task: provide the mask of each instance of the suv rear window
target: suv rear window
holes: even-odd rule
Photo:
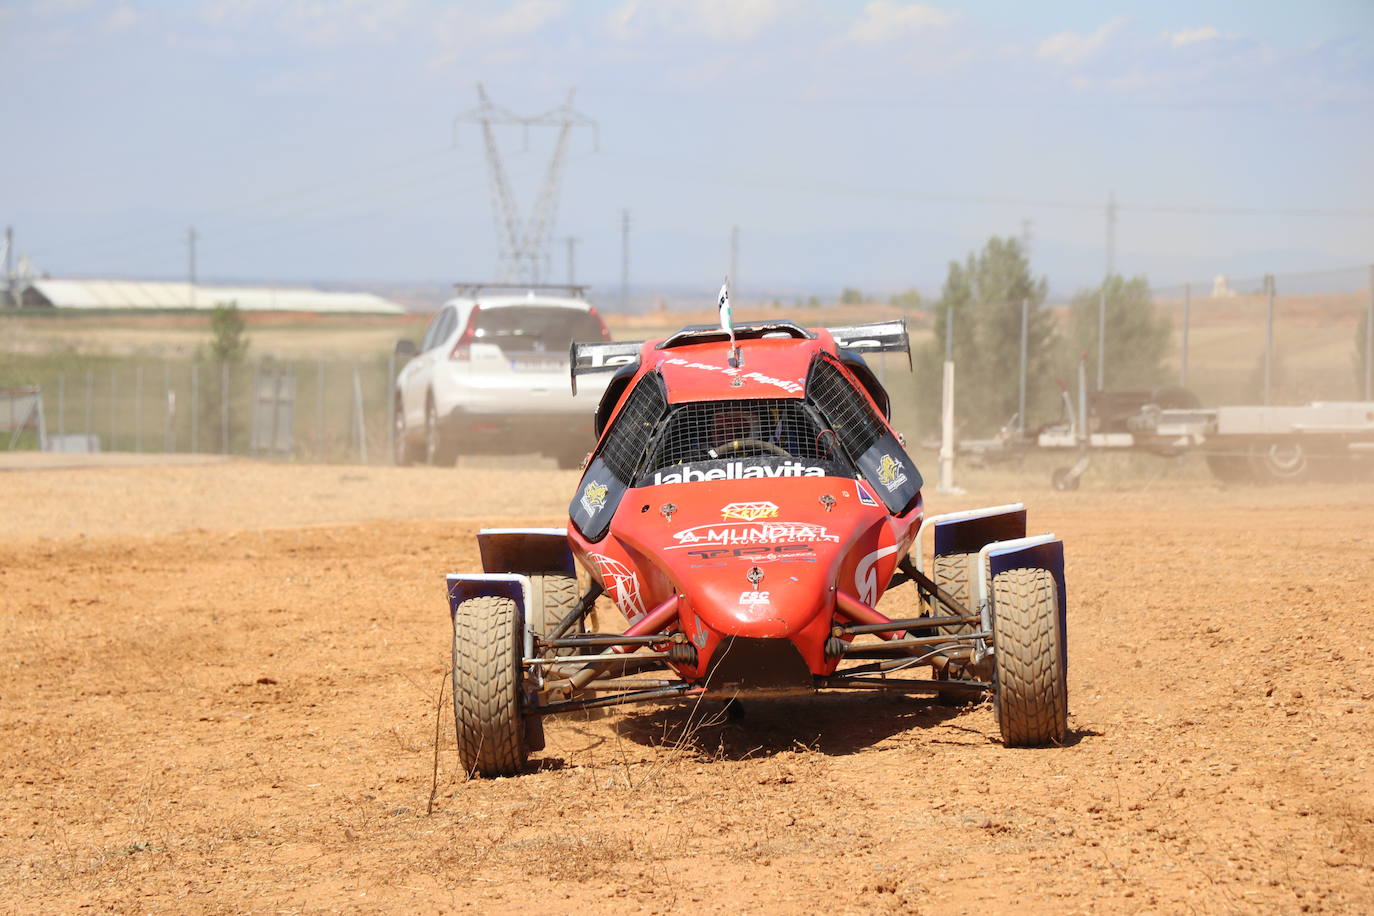
[[[589,341],[603,339],[603,328],[597,316],[579,309],[532,305],[479,310],[473,336],[475,342],[494,343],[504,351],[523,352],[565,352],[574,340]]]

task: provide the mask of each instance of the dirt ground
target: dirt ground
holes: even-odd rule
[[[481,524],[558,524],[575,476],[569,471],[278,466],[235,462],[181,466],[0,471],[0,779],[0,910],[28,913],[600,912],[905,913],[1049,912],[1374,912],[1374,486],[1224,490],[1206,481],[1131,485],[1087,481],[1076,494],[992,484],[954,499],[927,493],[931,512],[1025,497],[1034,527],[1064,536],[1068,549],[1071,738],[1063,748],[1008,750],[998,745],[991,709],[948,710],[921,699],[834,697],[747,704],[744,720],[689,719],[690,708],[650,707],[552,722],[533,771],[516,779],[466,781],[458,768],[445,681],[450,633],[441,574],[479,566],[473,535]]]

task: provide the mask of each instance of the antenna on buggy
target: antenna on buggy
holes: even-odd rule
[[[736,343],[728,288],[729,280],[728,275],[718,294],[718,306],[720,327],[730,335],[730,347],[728,360],[731,367],[737,368],[741,365],[740,350]]]

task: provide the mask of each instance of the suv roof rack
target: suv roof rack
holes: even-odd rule
[[[574,298],[585,299],[589,285],[546,283],[471,282],[470,282],[456,282],[453,287],[459,296],[475,296],[484,290],[561,291],[571,294]]]

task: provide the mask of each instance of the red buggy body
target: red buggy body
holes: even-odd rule
[[[693,696],[787,695],[834,688],[928,692],[947,698],[993,694],[1007,743],[1034,744],[1060,741],[1066,728],[1063,545],[1051,536],[1025,538],[1025,510],[1018,505],[925,518],[921,477],[888,421],[888,396],[861,356],[864,351],[910,351],[902,321],[826,330],[775,321],[732,329],[690,328],[659,342],[573,344],[571,373],[614,372],[595,418],[598,442],[570,504],[570,528],[485,530],[479,534],[485,572],[447,577],[454,630],[454,697],[460,755],[469,771],[490,775],[514,773],[542,743],[542,716],[576,709]],[[875,609],[885,590],[908,582],[916,585],[920,614],[892,620]],[[588,611],[604,592],[630,623],[620,634],[587,632]],[[930,528],[935,576],[926,575],[919,540]],[[908,669],[929,665],[930,679],[912,679]],[[591,583],[579,590],[575,567],[584,569]],[[998,653],[998,632],[1010,648]]]

